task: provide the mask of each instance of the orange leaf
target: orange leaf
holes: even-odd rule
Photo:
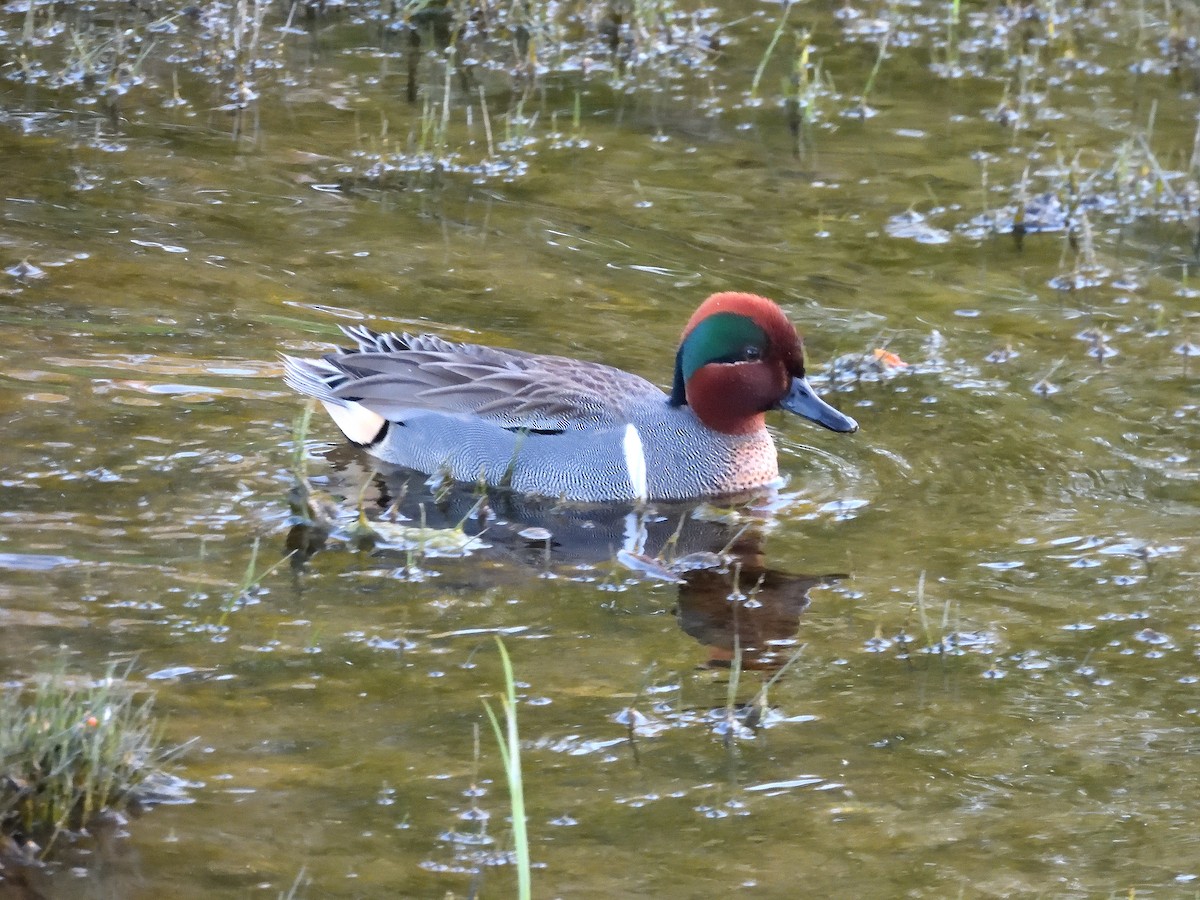
[[[908,364],[901,359],[897,354],[880,348],[873,351],[875,358],[881,363],[886,366],[893,367],[906,367]]]

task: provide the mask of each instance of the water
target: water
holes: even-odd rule
[[[604,71],[550,75],[519,110],[502,71],[480,74],[508,174],[369,173],[383,147],[411,148],[422,106],[406,103],[407,48],[343,9],[289,34],[271,9],[248,111],[222,110],[235,69],[149,61],[109,116],[96,92],[8,80],[0,90],[0,268],[36,266],[0,276],[0,410],[7,440],[0,461],[0,644],[9,680],[42,670],[62,653],[81,672],[125,658],[156,695],[171,741],[199,740],[180,765],[195,803],[154,809],[113,846],[45,877],[51,895],[240,897],[285,892],[303,870],[302,896],[507,896],[512,889],[504,779],[480,701],[502,688],[492,633],[503,634],[517,671],[536,896],[691,896],[718,891],[875,897],[1016,894],[1177,896],[1196,890],[1200,618],[1195,602],[1198,505],[1196,361],[1175,350],[1197,340],[1188,165],[1195,126],[1191,59],[1170,42],[1165,10],[1060,9],[1052,38],[1041,21],[970,10],[948,55],[944,7],[909,3],[847,15],[795,9],[831,79],[796,147],[780,92],[794,41],[782,40],[752,103],[747,86],[778,20],[778,6],[728,8],[720,57],[660,60],[637,80]],[[702,567],[680,584],[615,559],[631,528],[623,509],[578,518],[518,507],[465,554],[356,549],[335,536],[297,572],[285,563],[238,596],[256,541],[259,573],[288,547],[293,420],[303,404],[280,384],[276,353],[318,351],[347,320],[606,361],[666,384],[680,327],[709,291],[752,289],[776,297],[806,334],[811,366],[826,394],[863,425],[852,438],[773,419],[787,485],[776,503],[730,521],[722,510],[661,509],[643,554],[657,557],[682,518],[681,551],[719,551],[742,526],[739,579]],[[349,525],[361,486],[374,517],[399,488],[372,479],[319,415],[308,437],[308,475]],[[725,713],[734,589],[741,637],[793,662],[756,712]],[[454,82],[450,140],[467,163],[488,156],[477,99],[470,124]],[[1068,199],[1074,183],[1089,212],[1071,247],[1046,193]],[[893,23],[866,119],[853,113],[879,48],[872,22]],[[445,72],[436,56],[420,57],[422,94],[440,104]],[[1030,226],[1023,242],[980,229],[1021,210]],[[26,7],[11,3],[0,15],[6,47],[20,41]],[[768,676],[744,671],[735,699],[750,704]],[[516,533],[531,522],[556,536],[556,549]],[[860,365],[882,347],[907,365]],[[204,43],[185,18],[172,41]]]

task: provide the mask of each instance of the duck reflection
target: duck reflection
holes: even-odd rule
[[[707,649],[706,667],[729,667],[738,653],[743,668],[777,670],[795,651],[797,630],[812,588],[836,582],[841,575],[797,575],[770,568],[763,552],[763,531],[772,514],[752,497],[741,498],[728,509],[706,504],[658,504],[641,510],[625,505],[569,504],[492,490],[484,494],[462,484],[438,484],[428,476],[380,463],[346,445],[329,451],[326,483],[314,487],[301,479],[291,496],[294,515],[287,545],[297,568],[333,539],[387,553],[419,551],[421,556],[461,556],[477,551],[513,562],[515,567],[560,572],[592,568],[616,561],[641,577],[678,584],[676,616],[681,629]]]

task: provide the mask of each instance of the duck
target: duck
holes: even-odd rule
[[[283,354],[284,380],[293,390],[320,401],[344,436],[380,460],[421,473],[539,497],[583,503],[677,501],[745,494],[780,482],[776,448],[766,424],[766,413],[781,409],[839,434],[858,431],[858,423],[820,398],[807,380],[802,339],[781,308],[767,297],[733,291],[711,294],[695,311],[682,331],[669,393],[642,377],[601,363],[444,339],[434,334],[378,333],[358,324],[341,328],[356,345],[311,360]]]

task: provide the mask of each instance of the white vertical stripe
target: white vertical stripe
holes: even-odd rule
[[[646,463],[643,444],[639,432],[631,422],[626,428],[623,441],[623,449],[625,461],[634,498],[640,501],[648,500]]]

